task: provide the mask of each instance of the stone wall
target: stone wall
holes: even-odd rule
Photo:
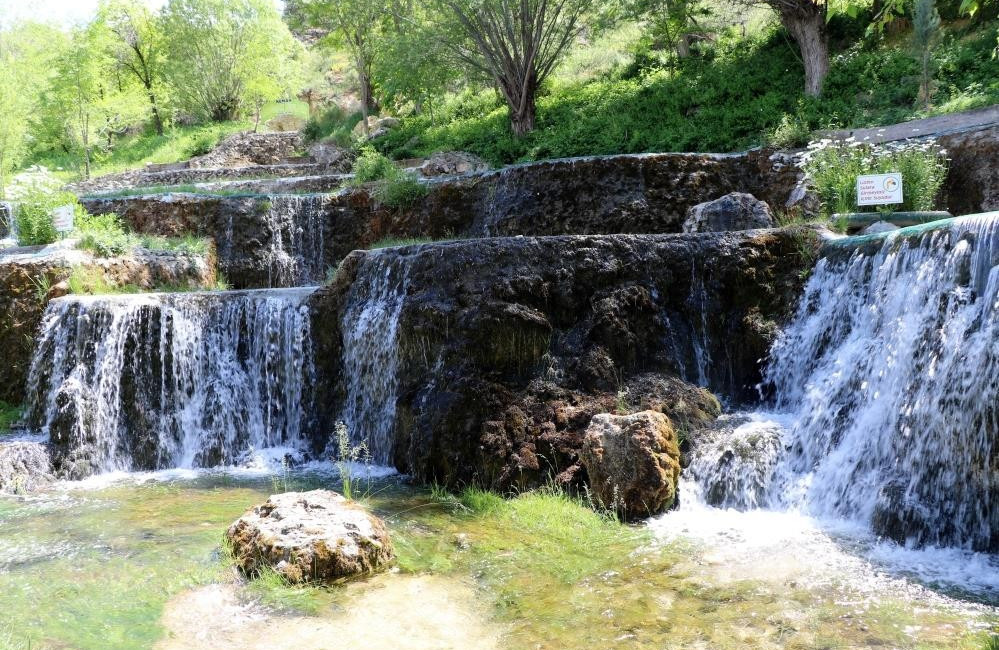
[[[130,188],[153,187],[163,187],[223,181],[292,178],[330,174],[335,174],[347,171],[341,167],[332,167],[323,163],[302,163],[214,168],[180,168],[160,171],[134,170],[100,177],[71,184],[67,188],[81,195],[97,195]]]
[[[945,187],[948,211],[955,215],[972,214],[999,210],[999,126],[993,126],[989,128],[940,136],[936,139],[948,152],[948,156],[951,160],[949,172]]]
[[[142,252],[130,257],[99,259],[81,251],[63,250],[50,254],[28,253],[16,254],[5,252],[0,255],[0,349],[5,354],[0,369],[0,400],[15,404],[22,402],[36,334],[49,299],[65,294],[68,289],[63,283],[77,267],[101,276],[112,286],[132,285],[149,291],[163,285],[204,287],[209,288],[216,283],[214,260],[189,255],[161,252]]]
[[[324,265],[334,267],[350,251],[367,247],[386,237],[468,238],[516,235],[647,233],[679,233],[689,207],[734,191],[748,192],[768,202],[777,213],[782,212],[799,179],[799,172],[780,155],[755,152],[731,155],[645,154],[548,161],[528,164],[446,180],[429,181],[427,197],[408,208],[391,208],[377,203],[363,187],[301,202],[307,212],[298,226],[314,228],[317,209],[322,211]],[[278,202],[276,197],[171,195],[83,200],[86,208],[92,213],[117,212],[137,231],[161,234],[176,234],[189,231],[216,238],[225,275],[238,288],[260,287],[260,254],[275,240],[273,220],[261,206]]]
[[[394,412],[392,459],[396,467],[423,480],[455,483],[474,480],[496,487],[534,484],[553,474],[574,482],[580,469],[576,459],[583,433],[593,414],[616,410],[624,401],[629,409],[651,408],[665,412],[681,427],[700,426],[718,414],[717,401],[696,383],[734,400],[755,399],[761,364],[781,322],[789,317],[814,258],[818,237],[809,229],[694,235],[637,235],[492,238],[353,253],[345,259],[332,283],[312,296],[313,332],[320,382],[316,403],[329,405],[321,415],[328,431],[340,415],[349,391],[344,364],[345,331],[353,320],[345,316],[355,303],[369,305],[386,298],[385,288],[360,286],[383,281],[387,273],[400,278],[395,290],[401,294],[397,329],[380,326],[378,336],[399,338],[368,361],[386,367],[372,371],[380,393],[395,386],[385,411]]]

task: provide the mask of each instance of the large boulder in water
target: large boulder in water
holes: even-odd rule
[[[655,514],[671,506],[675,500],[680,471],[680,453],[676,433],[668,417],[659,412],[650,410],[627,415],[598,414],[591,421],[584,438],[580,456],[588,475],[592,492],[601,505],[616,510],[629,519]]]
[[[776,223],[769,206],[764,202],[747,193],[733,192],[715,200],[698,204],[690,208],[682,230],[689,233],[702,232],[736,231],[775,227]]]
[[[379,571],[393,562],[394,552],[383,522],[355,503],[334,492],[326,490],[314,490],[309,492],[292,492],[273,495],[264,503],[250,509],[227,530],[226,537],[231,544],[236,566],[251,576],[268,565],[290,582],[332,582]]]

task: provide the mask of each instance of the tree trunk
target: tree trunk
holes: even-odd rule
[[[367,72],[367,67],[362,59],[358,59],[356,65],[361,94],[362,126],[363,133],[366,138],[370,135],[369,130],[369,113],[371,109],[371,81]]]
[[[517,137],[522,137],[534,130],[536,111],[536,101],[537,83],[536,78],[532,75],[522,84],[516,79],[512,83],[505,80],[501,81],[509,108],[512,132]]]
[[[151,90],[147,92],[151,104],[153,120],[154,125],[157,135],[163,136],[164,132],[163,122],[156,103],[156,99],[154,94]]]
[[[824,81],[829,69],[828,41],[826,31],[826,9],[824,4],[817,3],[813,0],[802,0],[794,9],[781,4],[777,7],[782,25],[787,29],[797,44],[803,61],[805,74],[805,94],[816,97],[821,94]]]

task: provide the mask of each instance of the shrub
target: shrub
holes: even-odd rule
[[[352,170],[355,183],[365,183],[393,177],[399,170],[389,158],[369,148],[363,150],[353,164]]]
[[[417,180],[413,175],[399,171],[395,175],[378,181],[373,189],[372,194],[377,201],[390,207],[396,208],[409,207],[427,195],[428,190],[426,185]]]
[[[776,127],[770,134],[768,138],[768,144],[778,148],[794,149],[807,145],[811,138],[811,128],[807,121],[799,114],[791,114],[785,113]]]
[[[124,228],[118,216],[113,213],[90,215],[85,213],[77,220],[76,229],[81,240],[77,243],[79,248],[89,250],[99,257],[111,257],[123,255],[139,244],[139,239]]]
[[[400,169],[387,157],[372,149],[365,149],[353,164],[354,184],[373,183],[371,194],[378,202],[390,207],[397,208],[409,206],[426,196],[428,190],[426,185],[418,180],[415,176]]]
[[[310,143],[325,140],[331,141],[340,146],[347,147],[353,145],[353,128],[362,120],[362,115],[358,112],[349,114],[343,109],[337,106],[333,106],[309,118],[302,131],[305,142]]]
[[[73,207],[77,220],[85,213],[74,194],[59,189],[60,182],[43,172],[23,175],[15,185],[11,187],[10,195],[15,204],[15,223],[18,241],[22,245],[40,245],[52,243],[57,239],[58,235],[53,222],[53,210],[59,207],[69,205]]]
[[[825,214],[876,210],[877,206],[856,206],[856,181],[858,175],[897,172],[902,174],[904,204],[881,209],[906,211],[915,210],[932,210],[936,205],[938,196],[947,174],[946,152],[931,141],[914,142],[910,141],[871,145],[851,140],[842,141],[823,140],[809,145],[809,151],[804,155],[803,165],[819,195]]]

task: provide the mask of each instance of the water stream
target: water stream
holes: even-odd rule
[[[31,422],[49,437],[70,476],[121,470],[197,467],[230,464],[252,449],[280,447],[306,449],[313,373],[309,317],[305,302],[312,288],[236,292],[87,297],[68,297],[52,301],[47,308],[28,380],[28,411]]]

